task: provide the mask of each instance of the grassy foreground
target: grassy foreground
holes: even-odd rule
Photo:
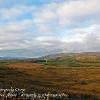
[[[54,93],[59,93],[63,92],[67,93],[71,95],[80,96],[85,95],[83,96],[89,97],[94,96],[95,98],[100,97],[100,67],[63,67],[62,68],[56,67],[45,67],[45,65],[33,64],[34,63],[24,62],[19,62],[14,61],[13,63],[9,61],[1,61],[0,64],[0,87],[3,88],[10,88],[11,86],[14,87],[27,89],[25,90],[30,93],[36,92],[39,93],[49,92]],[[96,100],[98,99],[94,99],[92,100]]]

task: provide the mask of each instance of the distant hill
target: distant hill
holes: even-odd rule
[[[66,67],[100,67],[100,52],[83,52],[81,53],[65,53],[53,54],[41,57],[37,59],[35,59],[36,64],[37,63],[49,65],[61,66]],[[46,58],[47,61],[45,61]]]
[[[24,57],[16,57],[4,56],[0,56],[0,60],[18,60],[27,59]]]
[[[67,57],[78,57],[89,56],[87,57],[92,56],[96,56],[96,57],[100,56],[100,52],[83,52],[81,53],[61,53],[48,55],[38,58],[39,59],[46,59],[51,60],[64,59]]]
[[[78,54],[82,55],[99,55],[100,57],[100,52],[83,52]]]
[[[45,59],[52,60],[63,59],[68,56],[71,56],[78,55],[78,53],[57,53],[59,54],[54,54],[48,55],[38,58],[39,59]]]
[[[64,61],[64,63],[67,61],[75,62],[79,62],[84,63],[82,62],[87,63],[87,62],[91,63],[95,63],[93,62],[98,63],[100,62],[100,52],[83,52],[81,53],[62,53],[52,54],[44,56],[37,58],[32,58],[18,57],[14,57],[4,56],[0,56],[0,60],[23,60],[35,62],[41,62],[42,61],[43,62],[44,60],[44,63],[46,58],[48,61],[61,61],[59,62]]]

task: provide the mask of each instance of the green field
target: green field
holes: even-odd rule
[[[47,62],[45,61],[39,62],[37,63],[48,65],[52,66],[51,65],[58,67],[64,67],[62,66],[69,67],[99,67],[100,65],[100,57],[90,56],[86,57],[88,56],[74,56],[70,57],[66,57],[62,59],[59,59],[55,60],[57,59],[52,60],[48,60]]]

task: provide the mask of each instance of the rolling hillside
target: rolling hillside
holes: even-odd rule
[[[56,64],[58,68],[58,66],[71,67],[99,67],[100,65],[100,52],[85,52],[81,53],[64,53],[66,54],[62,53],[58,54],[46,55],[48,56],[41,57],[37,59],[37,63],[48,65],[55,65],[56,67]],[[47,61],[45,61],[46,58]]]

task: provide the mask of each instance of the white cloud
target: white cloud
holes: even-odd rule
[[[99,20],[100,16],[99,11],[100,13],[100,8],[99,3],[100,5],[100,0],[73,0],[69,2],[65,1],[59,3],[55,2],[48,4],[42,5],[41,7],[27,6],[14,6],[8,9],[9,8],[2,8],[0,11],[0,22],[4,24],[0,24],[0,50],[8,50],[25,49],[29,48],[33,50],[55,51],[57,50],[63,52],[75,52],[96,50],[100,50],[100,45],[99,47],[100,41],[100,24]],[[32,18],[29,18],[28,14],[32,15]],[[27,12],[27,16],[23,16],[26,14]],[[26,18],[21,18],[23,17],[28,17]]]
[[[23,42],[23,40],[27,38],[27,37],[31,31],[29,28],[31,26],[32,22],[30,20],[26,20],[18,23],[12,23],[1,25],[0,26],[0,48],[2,48],[2,50],[14,49],[19,48],[27,48],[27,47]]]
[[[35,20],[34,18],[35,22],[36,22],[40,24],[42,23],[43,24],[47,25],[48,22],[49,24],[52,20],[52,23],[56,21],[57,24],[58,22],[58,25],[65,26],[65,25],[69,25],[76,24],[81,21],[82,22],[84,22],[84,20],[88,20],[89,22],[89,20],[93,21],[97,19],[94,19],[98,16],[100,17],[99,11],[100,13],[100,8],[99,3],[100,5],[100,0],[77,0],[79,1],[75,1],[69,2],[69,3],[65,1],[66,2],[59,3],[55,3],[49,4],[41,8],[38,12],[38,9],[36,15],[34,12],[33,15],[35,15]]]

